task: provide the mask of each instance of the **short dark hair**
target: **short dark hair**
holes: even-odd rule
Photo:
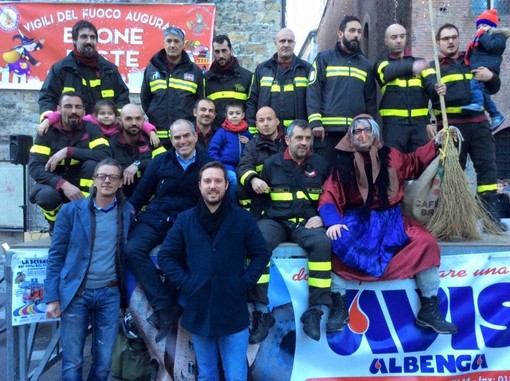
[[[245,107],[243,103],[244,102],[238,101],[231,101],[227,103],[225,108],[225,112],[227,112],[228,108],[232,107],[233,108],[240,108],[243,112],[245,111]]]
[[[195,103],[193,109],[197,109],[198,105],[200,102],[205,100],[206,101],[212,103],[216,106],[213,100],[209,98],[205,97],[201,97],[203,98],[199,98]]]
[[[96,102],[94,106],[93,113],[95,115],[97,115],[101,107],[110,107],[114,112],[115,116],[119,117],[119,113],[117,108],[115,104],[112,100],[108,99],[101,99]]]
[[[343,32],[345,31],[347,24],[348,23],[352,21],[356,21],[360,23],[361,25],[361,21],[360,19],[356,17],[351,15],[348,15],[344,17],[339,26],[339,30]]]
[[[212,161],[203,165],[199,171],[198,178],[199,182],[201,181],[202,175],[205,170],[210,168],[214,168],[221,169],[223,172],[226,183],[228,180],[227,170],[226,168],[221,162],[217,161]]]
[[[229,38],[226,34],[221,34],[214,37],[213,42],[214,43],[222,44],[223,43],[226,41],[229,49],[233,49],[232,48],[231,42]]]
[[[123,175],[123,168],[118,161],[112,158],[106,158],[97,164],[95,168],[94,167],[93,178],[97,175],[100,167],[105,165],[117,167],[119,171],[120,178],[122,179]],[[122,187],[119,187],[116,193],[117,200],[121,205],[125,200],[125,196],[122,190]],[[93,183],[90,188],[90,195],[91,199],[95,198],[97,192],[96,188]]]
[[[303,129],[311,129],[311,128],[306,120],[300,119],[295,119],[297,120],[293,120],[287,128],[286,133],[289,138],[292,137],[293,133],[295,127],[299,127]]]
[[[83,96],[79,93],[74,91],[69,91],[61,94],[61,95],[59,98],[58,104],[61,105],[62,101],[65,96],[73,97],[77,97],[81,99],[83,105],[85,104]]]
[[[442,30],[447,29],[455,29],[458,35],[459,33],[459,31],[457,27],[453,24],[449,23],[445,23],[440,27],[439,28],[436,34],[436,40],[439,40],[442,32]]]
[[[92,29],[96,37],[96,39],[98,38],[98,34],[97,29],[92,23],[86,20],[79,20],[72,28],[72,40],[75,41],[77,40],[79,35],[79,31],[82,29]]]

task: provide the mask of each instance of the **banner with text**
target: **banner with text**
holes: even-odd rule
[[[81,4],[71,3],[32,3],[13,2],[0,4],[0,50],[2,55],[0,61],[0,88],[16,88],[39,89],[48,71],[53,64],[67,55],[73,48],[71,31],[74,24],[82,19],[92,22],[98,30],[98,51],[107,59],[117,65],[122,76],[131,89],[139,89],[143,75],[143,71],[154,54],[163,48],[163,38],[162,31],[169,26],[177,26],[185,32],[185,50],[193,61],[201,68],[207,69],[211,62],[211,50],[215,16],[215,6],[211,4],[190,5],[180,4],[138,4],[92,3]]]

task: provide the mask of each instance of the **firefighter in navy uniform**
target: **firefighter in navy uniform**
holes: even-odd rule
[[[74,48],[66,57],[52,66],[42,86],[39,94],[40,120],[42,121],[47,113],[55,111],[62,93],[75,92],[82,95],[86,114],[92,114],[96,102],[101,99],[111,99],[119,109],[129,102],[129,91],[118,70],[117,66],[102,57],[96,50],[98,33],[94,25],[87,20],[80,20],[72,27],[72,37]]]
[[[277,51],[272,58],[258,65],[255,71],[251,85],[250,94],[246,107],[246,119],[250,127],[250,132],[256,135],[255,120],[256,113],[262,106],[268,106],[273,109],[283,125],[288,126],[294,119],[307,119],[306,98],[306,92],[308,84],[308,78],[311,71],[311,64],[297,57],[293,52],[296,44],[294,34],[288,27],[279,31],[275,39],[275,43]]]
[[[378,61],[374,67],[375,76],[381,87],[382,97],[379,106],[379,113],[382,118],[383,126],[383,140],[386,145],[393,147],[404,153],[414,152],[417,148],[427,143],[429,139],[427,128],[430,118],[428,106],[431,92],[435,92],[434,88],[436,75],[435,70],[430,68],[429,64],[426,60],[413,57],[406,49],[407,32],[405,28],[398,24],[392,24],[387,29],[385,35],[385,44],[388,48],[388,52],[385,57]],[[428,77],[427,83],[428,87],[424,86],[422,78]]]
[[[376,99],[376,88],[372,65],[361,51],[360,45],[362,36],[362,29],[360,20],[353,16],[346,16],[341,22],[337,33],[338,41],[334,48],[318,53],[313,65],[313,69],[307,91],[307,101],[308,121],[313,129],[314,137],[314,148],[315,152],[325,157],[329,162],[333,162],[336,157],[336,152],[334,148],[344,135],[352,122],[352,118],[361,113],[367,113],[373,115],[377,112]]]
[[[270,186],[264,216],[258,221],[258,225],[271,251],[283,242],[294,242],[301,246],[308,253],[308,265],[309,307],[301,316],[304,333],[314,340],[320,340],[320,323],[324,306],[330,307],[332,303],[331,290],[331,242],[325,234],[325,229],[317,210],[319,197],[323,190],[322,185],[328,174],[328,164],[324,158],[312,153],[312,131],[305,120],[294,120],[288,128],[285,140],[288,146],[285,151],[272,156],[265,161],[260,178]],[[262,341],[275,321],[268,307],[267,295],[269,276],[269,266],[266,273],[262,275],[256,286],[249,292],[249,299],[254,308],[250,338],[252,344]],[[327,331],[337,331],[343,328],[338,315],[331,309],[327,324]]]
[[[457,126],[463,137],[462,147],[459,158],[461,166],[465,167],[468,153],[472,161],[477,177],[477,193],[485,205],[492,219],[502,230],[507,231],[506,226],[501,222],[497,204],[497,171],[495,151],[495,142],[490,129],[490,124],[484,112],[465,111],[461,107],[471,104],[471,98],[470,81],[474,75],[477,80],[483,81],[488,91],[493,94],[500,90],[501,82],[499,76],[486,68],[480,68],[473,70],[464,61],[465,53],[459,50],[459,33],[457,27],[452,24],[445,24],[438,29],[436,36],[438,47],[440,52],[439,63],[442,82],[446,84],[447,88],[445,96],[446,111],[449,125]],[[438,119],[438,126],[442,127],[441,113],[439,100],[437,96],[432,99],[434,112]]]
[[[183,31],[176,27],[170,27],[164,30],[164,48],[153,56],[145,71],[140,96],[142,107],[148,117],[150,122],[156,126],[159,139],[166,148],[170,148],[169,131],[169,126],[176,120],[180,119],[193,120],[193,109],[196,101],[200,98],[203,91],[202,86],[203,75],[201,69],[191,61],[187,53],[183,50],[185,36]]]
[[[31,176],[36,183],[30,196],[30,201],[38,205],[41,209],[50,226],[49,231],[52,235],[57,214],[63,204],[72,201],[81,199],[88,196],[90,188],[93,183],[92,177],[96,165],[104,159],[111,156],[109,145],[97,125],[82,120],[85,111],[82,96],[76,93],[66,93],[61,96],[58,109],[61,113],[61,120],[50,127],[47,133],[41,136],[37,135],[34,144],[30,149],[29,170]]]
[[[240,66],[237,58],[233,56],[233,52],[231,42],[228,36],[224,35],[217,35],[213,41],[213,54],[214,60],[210,68],[204,75],[204,96],[214,101],[216,112],[216,117],[214,125],[219,126],[223,123],[226,109],[226,105],[233,101],[241,101],[244,106],[248,98],[252,75],[250,71]]]
[[[240,205],[246,209],[251,211],[255,218],[260,218],[262,211],[262,200],[260,196],[264,194],[268,188],[268,184],[259,177],[262,170],[264,161],[269,157],[277,153],[285,150],[286,146],[284,136],[284,132],[274,111],[269,107],[263,107],[256,113],[256,123],[258,132],[245,146],[239,163],[236,169],[236,174],[239,181],[237,189],[237,194]]]

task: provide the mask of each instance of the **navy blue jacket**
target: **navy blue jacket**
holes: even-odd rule
[[[177,160],[176,152],[173,148],[168,151],[157,156],[149,162],[144,174],[129,201],[138,213],[145,204],[146,208],[138,217],[138,221],[146,223],[156,228],[164,227],[167,221],[173,223],[179,213],[196,205],[200,196],[198,185],[198,173],[201,167],[212,159],[203,150],[196,149],[196,161],[184,170]]]
[[[89,203],[91,198],[86,198],[65,204],[61,208],[56,221],[54,233],[49,251],[47,265],[44,295],[44,303],[59,301],[62,313],[75,296],[86,277],[90,263],[94,244],[93,232],[95,227],[91,216],[93,212]],[[133,208],[125,201],[122,205],[122,230],[119,230],[119,246],[126,242],[130,224],[134,216]],[[122,269],[120,252],[122,248],[118,247],[116,256],[117,274],[119,285],[122,285]]]
[[[199,220],[198,206],[180,214],[164,241],[158,254],[158,264],[166,277],[174,283],[184,298],[184,310],[181,325],[192,333],[204,336],[221,336],[236,333],[248,327],[249,319],[247,292],[250,287],[254,286],[267,265],[271,254],[255,220],[250,213],[233,205],[213,239],[205,230]],[[251,259],[247,267],[246,258]]]

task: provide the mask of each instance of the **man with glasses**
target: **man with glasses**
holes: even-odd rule
[[[30,149],[29,170],[31,176],[36,183],[30,196],[30,201],[38,205],[49,223],[49,233],[53,235],[53,229],[57,214],[62,205],[70,201],[81,199],[87,196],[92,182],[92,174],[97,163],[111,155],[108,142],[103,136],[98,126],[82,119],[85,112],[83,98],[77,93],[65,93],[60,97],[58,109],[61,113],[61,119],[50,127],[47,133],[41,136],[37,135],[34,144]]]
[[[374,68],[375,76],[381,88],[382,97],[379,106],[379,113],[382,118],[382,130],[384,143],[399,150],[404,153],[413,152],[420,146],[426,144],[429,139],[427,130],[430,119],[428,103],[430,98],[428,93],[434,91],[435,77],[435,72],[426,60],[412,56],[410,50],[406,47],[407,37],[407,30],[401,24],[392,24],[386,29],[384,42],[388,50],[387,54],[377,62]],[[428,82],[430,88],[424,88],[422,78],[429,76],[433,79]]]
[[[125,200],[121,191],[122,181],[122,173],[120,165],[114,159],[105,159],[95,167],[90,196],[64,205],[57,219],[54,236],[49,250],[44,293],[47,305],[46,314],[48,318],[61,318],[60,333],[62,349],[62,380],[82,380],[83,350],[88,333],[88,326],[92,326],[92,363],[88,380],[107,381],[118,330],[118,320],[123,283],[122,272],[121,247],[126,240],[130,222],[134,216],[132,208]]]
[[[447,88],[445,96],[446,112],[448,120],[448,124],[458,127],[463,137],[462,147],[459,158],[461,166],[465,167],[468,153],[473,163],[477,178],[477,194],[483,200],[492,219],[505,232],[508,228],[501,222],[497,204],[497,174],[495,142],[490,129],[490,124],[484,112],[466,110],[462,107],[469,105],[472,99],[470,82],[473,77],[477,80],[484,82],[487,89],[492,95],[499,91],[501,83],[499,76],[485,67],[481,67],[473,70],[465,62],[465,52],[459,50],[459,30],[454,24],[445,24],[438,29],[436,36],[437,44],[440,52],[439,67],[435,69],[440,71],[441,77]],[[440,106],[439,96],[432,97],[434,112],[438,119],[438,127],[442,128],[443,124]]]
[[[169,126],[177,119],[193,120],[192,111],[196,101],[202,95],[202,71],[197,65],[193,63],[184,49],[185,34],[180,28],[173,26],[164,30],[163,35],[164,47],[152,57],[145,71],[140,96],[142,107],[148,117],[150,122],[156,126],[161,143],[168,149],[170,145],[169,134]]]
[[[423,226],[402,214],[399,204],[404,198],[404,184],[406,180],[416,179],[436,156],[439,146],[434,140],[419,148],[413,153],[406,154],[382,144],[379,126],[370,115],[363,114],[355,117],[346,135],[337,145],[338,158],[329,177],[324,184],[324,191],[319,200],[319,213],[327,229],[326,234],[331,239],[333,255],[332,294],[340,296],[339,316],[343,326],[350,320],[346,290],[348,280],[359,281],[371,281],[415,278],[420,292],[421,307],[416,318],[416,323],[419,327],[431,329],[440,334],[455,334],[458,327],[446,321],[439,309],[439,279],[440,249],[435,239]]]

